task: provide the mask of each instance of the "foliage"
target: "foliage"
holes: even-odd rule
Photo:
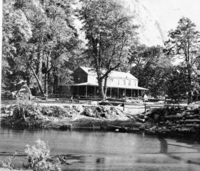
[[[75,69],[72,61],[75,61],[79,47],[79,42],[76,30],[73,25],[73,12],[72,8],[73,0],[65,0],[55,1],[48,0],[44,1],[34,0],[27,1],[23,0],[12,0],[10,1],[4,1],[3,16],[3,63],[5,63],[4,68],[3,77],[4,87],[7,88],[13,87],[22,79],[27,81],[28,86],[32,88],[39,87],[41,94],[48,93],[49,82],[52,87],[58,84],[57,76],[65,80],[65,82],[72,83],[71,70]]]
[[[168,58],[164,56],[163,52],[163,48],[159,46],[154,47],[154,46],[150,47],[144,46],[146,45],[140,45],[136,44],[132,46],[129,52],[129,62],[132,67],[130,73],[138,78],[139,82],[139,86],[145,87],[149,89],[149,94],[150,94],[155,97],[159,95],[164,95],[165,91],[164,87],[167,77],[168,70],[170,70],[172,66],[171,62]]]
[[[196,28],[195,24],[189,19],[184,17],[179,20],[178,25],[175,29],[170,31],[169,34],[169,40],[165,42],[166,50],[166,54],[174,58],[181,58],[183,61],[182,65],[185,67],[185,74],[187,78],[187,85],[188,99],[188,103],[190,103],[192,99],[192,94],[193,90],[192,86],[194,79],[193,81],[192,75],[196,73],[196,66],[200,65],[198,60],[197,60],[200,56],[200,44],[199,40],[200,38],[200,34],[197,30],[196,32]]]
[[[2,124],[4,124],[10,127],[21,128],[39,128],[43,127],[44,117],[41,112],[42,110],[40,106],[32,103],[31,101],[23,101],[23,102],[19,100],[16,105],[11,107],[9,110],[12,111],[12,115],[7,117],[2,120]]]
[[[3,118],[1,123],[5,126],[24,129],[25,128],[31,129],[46,128],[50,123],[58,120],[58,118],[61,122],[62,118],[71,118],[79,113],[76,109],[76,108],[53,106],[41,106],[37,104],[35,104],[30,101],[22,101],[18,100],[16,105],[12,106],[8,108],[2,108],[2,113],[5,113],[10,115],[8,116]]]
[[[57,106],[53,106],[47,107],[49,106],[43,106],[41,110],[41,111],[44,116],[55,117],[62,118],[67,117],[71,118],[69,117],[72,117],[72,115],[76,115],[77,111],[72,108],[68,108],[68,109]]]
[[[3,168],[7,168],[11,170],[14,168],[13,161],[15,157],[15,154],[12,156],[7,157],[4,161],[1,162],[1,164]]]
[[[122,6],[115,1],[111,0],[110,1],[102,0],[96,1],[98,0],[81,0],[82,6],[78,14],[83,24],[82,30],[85,32],[87,42],[86,49],[84,54],[88,59],[89,63],[88,64],[93,66],[97,74],[97,78],[101,97],[104,99],[106,94],[107,77],[111,71],[120,68],[127,68],[125,65],[127,66],[128,62],[127,59],[128,49],[131,43],[133,43],[135,39],[135,31],[134,33],[136,27],[131,24],[131,17],[126,14]]]
[[[28,145],[25,151],[25,152],[28,156],[28,161],[31,169],[33,169],[33,171],[59,171],[61,170],[60,166],[60,162],[58,160],[56,161],[52,161],[50,155],[50,150],[48,146],[47,146],[45,142],[39,139],[40,140],[37,140],[35,145],[32,146]]]
[[[15,9],[14,5],[15,1],[13,0],[9,0],[11,1],[3,1],[3,26],[2,33],[3,31],[2,52],[2,63],[3,61],[2,70],[2,75],[3,79],[2,80],[3,86],[1,87],[10,89],[16,82],[25,77],[24,73],[28,74],[26,68],[24,65],[18,66],[16,66],[16,61],[21,62],[15,58],[16,56],[18,46],[22,41],[27,42],[30,38],[32,35],[30,24],[27,22],[26,18],[21,10]],[[20,67],[20,71],[19,69],[18,67]]]
[[[177,66],[178,67],[173,67],[172,69],[168,71],[168,74],[167,79],[165,83],[166,93],[168,96],[168,98],[175,99],[173,100],[180,101],[182,99],[186,98],[187,86],[188,88],[187,82],[187,78],[185,74],[185,68]]]

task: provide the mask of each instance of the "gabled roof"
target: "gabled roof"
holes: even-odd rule
[[[115,71],[111,71],[111,74],[110,72],[109,77],[114,78],[129,79],[136,79],[139,80],[137,78],[132,75],[133,74],[123,72]],[[93,76],[97,75],[95,69],[87,67],[84,67],[80,66],[81,69],[85,71],[88,75],[93,75]]]

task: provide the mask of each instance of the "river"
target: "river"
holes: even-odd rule
[[[67,131],[45,130],[35,131],[6,129],[0,128],[0,154],[9,153],[7,152],[13,153],[14,151],[23,152],[27,144],[33,145],[37,139],[43,140],[50,146],[52,155],[61,154],[67,154],[72,157],[72,163],[66,166],[66,170],[74,170],[78,169],[85,170],[123,170],[146,171],[200,171],[200,144],[196,142],[174,139],[164,138],[156,136],[141,134],[109,132],[87,131]],[[0,160],[3,160],[4,156],[0,155]]]

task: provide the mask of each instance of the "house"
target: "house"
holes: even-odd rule
[[[108,98],[121,99],[125,97],[137,97],[142,96],[147,89],[142,87],[138,87],[138,79],[131,74],[129,73],[121,72],[117,71],[113,71],[108,75],[107,86],[107,96]],[[80,97],[81,98],[98,98],[99,96],[99,89],[97,79],[97,75],[95,71],[95,69],[86,67],[78,67],[74,72],[74,83],[71,87],[71,95],[75,97],[76,96]]]

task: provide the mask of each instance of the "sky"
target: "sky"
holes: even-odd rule
[[[178,24],[179,19],[182,17],[186,17],[190,18],[192,22],[196,24],[196,28],[199,32],[200,30],[200,0],[137,0],[140,2],[155,16],[155,18],[159,23],[165,35],[167,36],[168,31],[171,29],[175,29]]]

